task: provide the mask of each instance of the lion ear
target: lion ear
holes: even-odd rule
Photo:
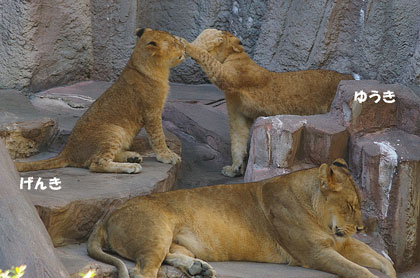
[[[146,48],[151,54],[151,56],[154,56],[160,49],[159,45],[154,41],[151,41],[146,44]]]
[[[148,31],[152,30],[149,28],[137,28],[135,32],[138,38],[142,38],[140,37],[145,33],[143,32]]]
[[[348,166],[345,160],[341,158],[339,158],[335,160],[332,164],[336,166],[348,169]]]
[[[326,164],[325,163],[320,166],[319,171],[320,188],[323,193],[332,192],[337,192],[341,190],[342,186],[336,183],[336,178],[333,169]]]
[[[235,42],[232,46],[233,51],[239,53],[244,52],[244,48],[240,41],[239,42]]]
[[[241,41],[237,38],[235,36],[232,44],[232,47],[233,51],[234,51],[238,53],[244,52],[245,50],[244,46],[243,46]]]

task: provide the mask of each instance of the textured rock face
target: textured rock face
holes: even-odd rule
[[[0,78],[0,88],[14,88],[35,91],[77,80],[91,79],[112,80],[118,76],[132,52],[135,41],[134,31],[136,27],[148,27],[168,31],[191,41],[205,28],[217,28],[231,31],[241,38],[248,53],[261,65],[275,71],[289,71],[313,68],[326,68],[348,73],[357,73],[364,79],[376,79],[388,83],[395,82],[420,84],[420,2],[405,0],[377,1],[372,0],[360,1],[279,1],[275,0],[263,1],[258,0],[196,1],[191,0],[173,1],[165,0],[161,1],[139,0],[105,2],[97,0],[85,0],[72,3],[61,0],[39,0],[35,1],[3,1],[0,5],[2,13],[0,35],[3,39],[0,43],[0,71],[5,73]],[[207,79],[197,64],[190,59],[173,70],[171,81],[189,83],[202,83]]]
[[[27,98],[18,92],[13,90],[0,90],[1,97],[0,108],[0,138],[4,143],[12,158],[20,158],[32,156],[40,151],[53,141],[58,132],[58,127],[55,119],[49,117],[49,115],[35,109]]]
[[[30,277],[70,277],[61,262],[55,257],[52,243],[43,225],[30,201],[19,188],[19,176],[9,155],[4,145],[0,140],[0,217],[1,221],[0,240],[0,269],[8,269],[13,266],[25,264],[28,267],[24,274]]]
[[[420,98],[409,88],[401,85],[381,84],[376,81],[341,81],[330,112],[326,115],[300,116],[283,115],[258,119],[253,128],[248,165],[244,181],[254,181],[329,162],[338,157],[347,158],[352,173],[359,185],[363,196],[363,208],[366,219],[366,225],[370,233],[379,233],[385,242],[389,254],[394,261],[397,269],[404,269],[416,262],[420,261],[420,212],[420,158],[419,113]],[[367,93],[367,101],[360,103],[354,100],[355,92],[363,91]],[[394,103],[385,103],[382,94],[387,91],[395,92]],[[370,98],[371,90],[380,92],[381,100],[375,104],[376,97]]]
[[[37,1],[1,1],[0,8],[2,15],[0,19],[0,35],[2,39],[0,43],[0,72],[5,73],[0,76],[0,88],[23,88],[35,91],[58,84],[62,84],[77,80],[82,80],[88,78],[91,72],[91,54],[92,50],[90,4],[88,0],[79,1],[75,3],[62,0],[39,0]]]
[[[278,116],[258,118],[253,127],[248,163],[244,179],[246,182],[260,180],[302,169],[313,167],[325,162],[330,163],[338,158],[347,156],[347,148],[349,136],[345,128],[335,122],[334,118],[324,115],[303,116],[287,115],[278,115]]]

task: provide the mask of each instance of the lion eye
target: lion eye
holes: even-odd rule
[[[156,42],[152,41],[147,44],[150,45],[157,46]]]

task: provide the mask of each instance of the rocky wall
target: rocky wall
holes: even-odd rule
[[[112,1],[85,0],[74,2],[58,0],[16,1],[6,0],[0,3],[0,70],[0,88],[13,88],[32,92],[79,80],[90,79],[115,80],[131,54],[135,41],[134,31],[136,27],[148,27],[165,30],[192,41],[204,28],[216,28],[228,30],[240,37],[248,53],[261,65],[275,71],[288,71],[312,68],[326,68],[360,75],[362,79],[377,79],[387,83],[420,84],[420,2],[405,0],[378,1],[370,0],[361,1],[327,0],[316,1],[242,0],[208,1],[201,0],[155,1],[146,0]],[[191,83],[206,83],[206,78],[197,64],[190,59],[173,70],[171,80],[176,82]]]

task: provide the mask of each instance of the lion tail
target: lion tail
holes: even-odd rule
[[[44,170],[56,168],[60,168],[68,166],[69,164],[68,160],[61,154],[56,157],[50,159],[37,161],[27,162],[15,162],[16,169],[20,172],[33,171],[40,170]]]
[[[102,224],[102,221],[99,221],[96,225],[88,240],[88,245],[87,249],[89,256],[102,262],[116,266],[118,273],[118,278],[130,278],[127,267],[123,261],[116,257],[108,254],[103,251],[102,248],[105,242],[105,231]]]

